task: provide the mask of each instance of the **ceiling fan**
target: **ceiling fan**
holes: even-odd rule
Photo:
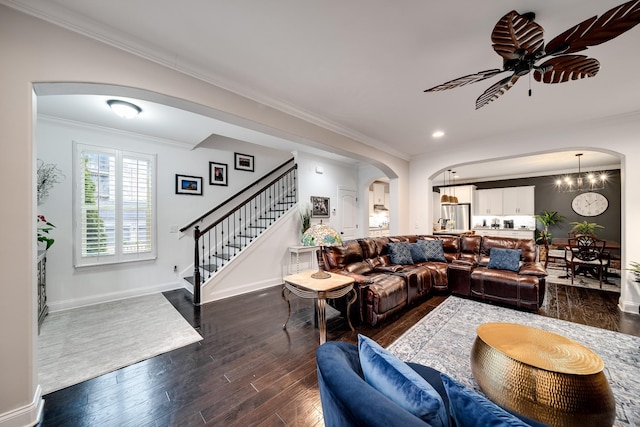
[[[501,18],[494,28],[491,36],[494,51],[503,58],[503,68],[487,70],[455,79],[423,91],[433,92],[446,90],[481,81],[502,73],[512,73],[488,88],[476,101],[476,110],[497,99],[513,86],[519,78],[533,72],[534,80],[546,83],[558,83],[594,76],[598,73],[600,65],[598,60],[582,55],[571,54],[613,39],[640,23],[640,0],[632,0],[609,10],[600,17],[594,16],[572,27],[552,40],[545,46],[543,38],[544,29],[535,22],[535,14],[531,12],[522,15],[513,10]],[[545,58],[549,58],[539,66],[535,63]]]

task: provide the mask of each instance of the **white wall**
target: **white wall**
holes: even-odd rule
[[[35,279],[36,263],[35,216],[36,212],[34,175],[36,156],[33,137],[35,102],[32,87],[36,82],[86,82],[135,88],[195,105],[212,116],[217,113],[231,123],[299,142],[326,146],[329,151],[349,154],[360,159],[371,159],[401,177],[402,192],[408,191],[408,162],[323,128],[179,72],[17,12],[5,6],[0,6],[0,51],[3,55],[0,83],[0,125],[2,129],[0,178],[6,183],[4,197],[11,208],[0,210],[4,245],[0,245],[0,269],[3,273],[0,307],[0,334],[3,350],[0,354],[0,427],[34,424],[42,404],[37,378],[36,286]],[[401,217],[400,224],[408,222]]]
[[[67,178],[53,189],[48,198],[37,210],[57,226],[50,234],[56,239],[47,256],[48,304],[51,311],[69,308],[137,295],[183,287],[181,276],[192,274],[193,252],[193,241],[191,229],[187,234],[170,232],[170,226],[182,227],[290,158],[293,154],[254,146],[255,150],[244,144],[242,153],[255,156],[255,173],[234,170],[234,152],[205,148],[190,149],[158,139],[72,122],[40,117],[37,126],[37,157],[47,163],[56,164]],[[158,255],[156,260],[104,266],[73,268],[72,192],[74,187],[72,166],[73,142],[157,155],[156,179]],[[202,177],[203,196],[175,194],[175,174],[182,174]],[[209,161],[228,164],[228,186],[209,185]],[[173,272],[176,265],[179,272]]]
[[[358,191],[359,184],[357,167],[305,153],[298,152],[295,157],[299,167],[298,174],[300,192],[299,197],[299,203],[302,208],[311,206],[310,199],[311,196],[330,197],[330,208],[331,212],[329,218],[322,219],[323,224],[335,226],[336,222],[337,208],[338,185]],[[368,207],[359,202],[359,212]],[[312,225],[320,222],[320,219],[312,218],[311,223]],[[323,173],[317,173],[315,168],[321,168]],[[359,229],[362,229],[363,224],[359,224]]]
[[[627,115],[620,117],[572,124],[554,129],[542,129],[534,134],[505,135],[504,137],[477,141],[476,148],[462,151],[447,149],[429,154],[412,160],[410,167],[411,195],[411,223],[416,225],[418,233],[429,234],[432,226],[433,201],[431,195],[431,189],[439,171],[462,164],[495,159],[495,153],[499,152],[502,158],[511,158],[524,155],[563,150],[580,150],[589,149],[603,151],[619,155],[622,160],[621,174],[622,178],[622,216],[621,220],[622,238],[622,265],[627,266],[629,262],[640,260],[640,196],[636,185],[640,180],[640,170],[637,166],[640,162],[640,120],[635,115]],[[640,301],[640,287],[633,280],[633,275],[622,269],[622,285],[619,305],[622,310],[637,314]]]

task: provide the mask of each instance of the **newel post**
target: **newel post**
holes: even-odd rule
[[[193,297],[194,305],[200,305],[201,301],[201,278],[199,266],[200,261],[199,248],[198,241],[199,243],[200,233],[199,226],[195,226],[194,233],[194,270]]]

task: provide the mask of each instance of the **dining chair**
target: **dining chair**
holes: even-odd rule
[[[608,253],[604,251],[606,243],[605,240],[599,239],[592,235],[578,235],[568,239],[568,250],[565,251],[565,258],[566,264],[571,272],[571,284],[573,284],[576,271],[595,276],[596,269],[600,287],[602,289],[603,275],[608,269],[610,262]]]

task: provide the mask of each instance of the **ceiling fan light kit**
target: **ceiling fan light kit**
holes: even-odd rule
[[[476,110],[499,98],[515,84],[520,77],[533,74],[535,81],[549,84],[560,83],[595,76],[599,70],[599,61],[584,55],[573,55],[590,47],[601,44],[612,39],[629,30],[640,23],[640,0],[632,0],[609,10],[599,17],[594,16],[572,27],[553,39],[545,46],[543,37],[544,33],[543,27],[536,23],[534,13],[520,14],[516,11],[512,11],[503,16],[495,26],[491,36],[494,51],[503,58],[503,68],[487,70],[455,79],[424,91],[433,92],[446,90],[481,81],[506,72],[512,73],[488,88],[476,101]],[[542,64],[536,65],[541,59],[546,59]]]

